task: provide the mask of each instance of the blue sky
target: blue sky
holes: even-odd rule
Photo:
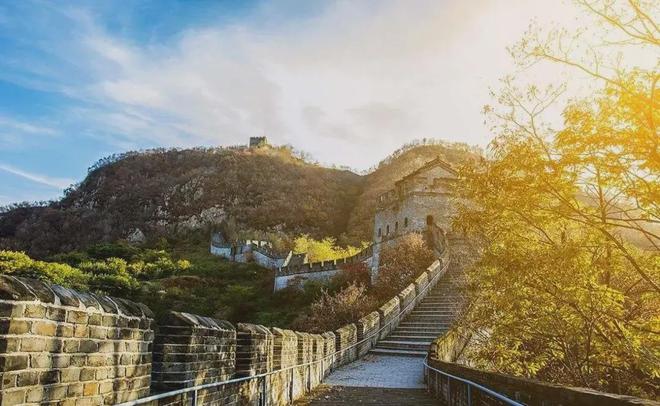
[[[80,181],[93,161],[113,153],[144,148],[230,145],[245,144],[250,135],[267,135],[274,144],[290,144],[309,152],[319,161],[366,169],[410,139],[430,137],[485,145],[490,138],[479,110],[488,101],[488,88],[513,69],[504,47],[519,39],[531,18],[561,16],[561,8],[543,0],[475,0],[470,2],[445,0],[281,1],[24,1],[0,1],[0,203],[57,198],[68,184]]]

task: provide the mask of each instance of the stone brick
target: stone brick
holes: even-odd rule
[[[75,398],[82,397],[83,393],[83,388],[84,384],[79,382],[77,382],[69,385],[68,384],[67,391],[67,397],[73,397]]]
[[[77,382],[80,380],[81,370],[82,369],[74,368],[66,368],[61,370],[61,376],[60,378],[63,383]]]
[[[44,388],[44,398],[52,401],[55,400],[61,400],[66,398],[67,394],[68,386],[66,385],[51,385]]]
[[[39,381],[41,385],[48,385],[60,382],[60,371],[58,370],[49,370],[47,371],[41,372],[39,375]]]
[[[40,387],[36,387],[34,388],[29,388],[27,391],[26,398],[26,402],[31,403],[37,403],[41,402],[44,398],[44,388]]]
[[[52,356],[52,367],[57,368],[59,369],[68,367],[71,363],[71,357],[72,356],[68,355],[57,354]]]
[[[4,372],[1,374],[2,378],[1,385],[2,383],[2,385],[1,389],[4,390],[12,388],[16,388],[17,384],[18,373],[8,372]]]
[[[79,344],[79,340],[75,339],[68,339],[63,341],[63,351],[67,353],[74,353],[78,352]]]
[[[39,353],[37,354],[30,354],[30,367],[37,369],[44,369],[51,368],[52,362],[51,355],[47,353]]]
[[[106,382],[101,382],[99,385],[99,392],[101,395],[109,393],[113,391],[113,387],[114,387],[113,383],[110,381],[104,381]]]
[[[99,390],[99,384],[96,382],[91,382],[89,383],[85,383],[83,386],[83,396],[90,396],[97,395]]]
[[[78,351],[80,352],[87,353],[94,353],[98,351],[99,346],[97,342],[93,340],[84,339],[86,340],[81,340],[79,343],[79,347]]]
[[[79,376],[80,381],[91,381],[96,379],[96,375],[97,371],[95,368],[83,368],[80,373],[80,378]]]
[[[79,324],[74,326],[74,337],[83,338],[89,337],[89,327],[86,325]]]
[[[46,313],[46,317],[50,320],[61,322],[65,321],[66,317],[66,310],[59,308],[49,307]]]
[[[20,387],[31,386],[35,385],[39,383],[39,373],[32,371],[23,371],[18,374],[16,386]]]
[[[89,325],[96,326],[98,326],[102,324],[102,320],[103,318],[102,314],[98,313],[93,313],[89,315],[89,319],[88,321]]]
[[[92,354],[88,356],[87,363],[88,366],[99,367],[112,364],[112,358],[105,355],[93,354]]]
[[[87,323],[89,319],[89,315],[85,312],[83,311],[71,310],[67,312],[66,321],[70,323],[82,324],[86,324]]]
[[[24,313],[25,305],[18,303],[0,302],[0,317],[16,318],[23,317]]]
[[[26,395],[26,389],[19,389],[17,390],[5,391],[3,390],[0,394],[0,405],[5,406],[11,406],[20,404],[24,403]]]
[[[108,336],[108,329],[100,326],[91,326],[89,329],[89,337],[95,339],[106,339]]]
[[[12,334],[19,335],[29,333],[31,328],[31,323],[30,321],[14,319],[7,319],[5,320],[0,320],[0,334]]]
[[[58,325],[57,326],[57,336],[60,337],[66,338],[71,337],[73,337],[73,334],[74,330],[73,325],[67,324],[60,324]]]
[[[46,309],[43,305],[39,304],[29,304],[25,306],[24,312],[24,316],[28,318],[36,318],[41,319],[45,318],[46,314]]]
[[[0,365],[2,366],[1,370],[5,372],[9,371],[13,371],[27,369],[29,365],[29,359],[28,355],[0,355]]]
[[[0,336],[0,353],[7,354],[15,352],[19,352],[20,346],[21,338],[17,337],[4,337]]]
[[[55,336],[57,331],[57,326],[55,323],[43,321],[35,321],[32,325],[32,333],[36,335],[45,336]]]

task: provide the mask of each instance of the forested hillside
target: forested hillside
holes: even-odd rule
[[[377,195],[393,187],[395,181],[438,156],[454,164],[473,154],[467,146],[425,140],[405,146],[384,160],[367,175],[361,176],[349,171],[327,168],[305,161],[287,147],[189,149],[185,150],[156,150],[138,153],[129,153],[104,159],[95,164],[81,183],[70,189],[62,200],[41,206],[23,205],[6,209],[0,216],[0,249],[24,250],[37,259],[58,253],[84,249],[93,244],[136,238],[154,243],[163,238],[185,239],[188,233],[208,232],[224,223],[230,223],[234,230],[281,234],[293,237],[304,233],[317,238],[334,237],[342,244],[360,245],[361,241],[370,241]]]
[[[126,239],[137,230],[149,240],[213,228],[228,220],[243,229],[281,231],[292,234],[306,233],[317,236],[337,236],[345,230],[348,217],[362,186],[363,178],[351,172],[325,168],[305,162],[294,155],[289,148],[164,150],[121,156],[98,164],[79,185],[68,192],[63,200],[43,207],[17,207],[0,216],[0,247],[24,250],[37,257],[83,248],[91,244]]]

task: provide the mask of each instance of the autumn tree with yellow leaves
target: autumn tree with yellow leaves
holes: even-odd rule
[[[521,86],[517,77],[505,78],[502,89],[493,93],[497,103],[484,109],[495,135],[489,149],[490,155],[481,162],[462,168],[463,180],[457,186],[459,208],[455,226],[466,231],[479,246],[483,256],[467,274],[470,302],[459,327],[473,338],[465,354],[477,367],[564,384],[654,398],[660,395],[660,136],[657,125],[660,120],[658,92],[660,36],[658,25],[659,3],[654,1],[577,0],[579,4],[596,23],[585,20],[584,25],[595,29],[574,31],[533,27],[510,51],[523,72],[544,63],[563,67],[590,87],[589,95],[570,95],[570,83]],[[548,115],[560,108],[563,120],[560,126],[548,124]],[[631,62],[640,55],[651,55],[650,67]]]

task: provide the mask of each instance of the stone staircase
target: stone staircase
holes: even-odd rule
[[[449,271],[440,279],[434,287],[421,302],[417,304],[414,308],[385,339],[381,340],[370,352],[375,354],[420,357],[425,357],[433,340],[448,330],[461,306],[461,298],[460,287],[463,281],[451,265]]]

